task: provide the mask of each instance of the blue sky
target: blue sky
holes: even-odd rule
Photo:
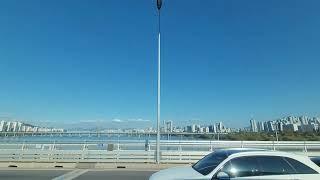
[[[122,127],[153,125],[156,117],[156,96],[157,16],[154,1],[148,0],[133,1],[129,0],[85,0],[53,1],[31,0],[27,1],[11,0],[0,1],[0,115],[45,124],[50,122],[61,123],[105,123],[111,126]],[[260,0],[200,0],[165,0],[162,11],[162,120],[174,120],[175,124],[184,124],[196,122],[207,124],[217,121],[222,121],[233,127],[246,126],[251,116],[258,120],[269,120],[288,115],[299,115],[320,116],[320,53],[319,49],[320,35],[320,13],[318,9],[320,2],[316,0]]]

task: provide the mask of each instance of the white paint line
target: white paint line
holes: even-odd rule
[[[71,180],[77,177],[78,177],[83,174],[89,171],[88,169],[78,169],[73,171],[72,171],[57,177],[56,177],[51,180]]]

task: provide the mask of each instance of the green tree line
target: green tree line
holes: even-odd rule
[[[236,132],[234,133],[214,135],[202,134],[204,135],[195,135],[195,138],[198,138],[206,140],[224,140],[245,141],[276,141],[276,134],[274,133],[258,132],[260,133],[248,132]],[[297,132],[282,132],[278,133],[278,140],[281,141],[320,141],[320,133],[318,132],[307,132],[303,133]]]

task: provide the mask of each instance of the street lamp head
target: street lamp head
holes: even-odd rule
[[[157,7],[159,11],[160,11],[162,4],[162,0],[157,0]]]

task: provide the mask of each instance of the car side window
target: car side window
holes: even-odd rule
[[[259,175],[258,164],[255,158],[256,157],[247,156],[249,157],[241,157],[233,159],[226,163],[222,169],[220,170],[227,173],[230,177],[231,178],[240,177],[244,177],[255,176]]]
[[[257,160],[259,163],[261,169],[260,170],[260,174],[261,176],[268,175],[282,175],[291,174],[295,174],[295,170],[285,161],[283,157],[277,156],[259,156],[258,155]]]
[[[296,174],[318,174],[318,172],[304,164],[298,161],[291,158],[289,158],[285,157],[285,160],[287,160],[295,170],[296,172]]]
[[[314,157],[310,159],[318,166],[320,166],[320,158],[318,157]]]

